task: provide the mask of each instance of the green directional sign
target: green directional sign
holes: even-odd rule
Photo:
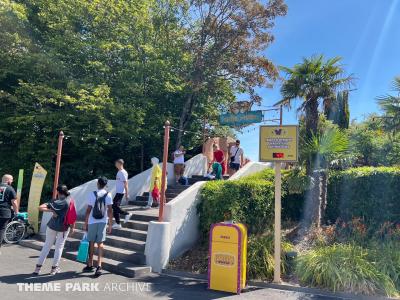
[[[258,123],[262,122],[263,116],[263,114],[261,110],[256,110],[258,111],[250,111],[236,114],[228,113],[220,115],[219,120],[220,125],[230,126],[234,127],[235,126],[240,126],[249,125],[254,123]]]

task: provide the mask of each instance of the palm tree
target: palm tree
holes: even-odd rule
[[[317,133],[319,117],[319,102],[328,99],[334,99],[336,92],[343,87],[351,84],[352,76],[344,76],[344,69],[339,63],[342,58],[336,57],[325,60],[323,55],[309,57],[303,59],[303,63],[297,64],[292,68],[282,67],[280,68],[287,74],[288,78],[284,80],[281,88],[281,92],[283,99],[276,105],[290,105],[292,100],[300,98],[304,101],[298,109],[299,112],[305,112],[306,137],[310,137]],[[327,103],[330,101],[324,101]]]
[[[390,94],[383,96],[377,98],[378,103],[384,112],[385,114],[384,119],[384,123],[387,130],[392,131],[394,136],[399,129],[400,131],[400,76],[394,79],[393,84],[393,91],[398,94],[394,96]]]
[[[304,219],[304,223],[305,227],[309,227],[313,223],[316,227],[320,227],[327,205],[327,185],[329,172],[328,171],[332,164],[332,162],[345,158],[349,147],[349,141],[347,133],[343,130],[334,125],[335,126],[326,128],[322,133],[314,134],[309,138],[302,139],[301,156],[306,160],[313,156],[311,168],[314,170],[310,176],[312,185],[306,197],[306,203]]]

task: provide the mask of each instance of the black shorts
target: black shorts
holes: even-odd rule
[[[237,171],[238,170],[240,169],[240,165],[239,163],[235,163],[231,162],[229,165],[229,168]]]

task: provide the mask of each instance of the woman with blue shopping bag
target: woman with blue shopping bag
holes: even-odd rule
[[[70,197],[70,193],[66,185],[59,185],[57,188],[57,199],[41,205],[38,210],[42,211],[51,212],[53,215],[47,224],[46,234],[46,238],[37,263],[34,274],[38,275],[44,262],[50,251],[51,247],[55,244],[55,251],[53,261],[53,263],[50,274],[54,275],[60,272],[59,264],[66,239],[67,239],[69,233],[74,231],[75,224],[77,217],[76,211],[73,199]]]

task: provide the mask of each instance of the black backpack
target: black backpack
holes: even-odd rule
[[[102,197],[98,197],[97,191],[94,191],[94,192],[96,199],[92,212],[92,215],[94,219],[100,219],[104,218],[105,212],[105,200],[108,194],[109,193],[105,193]]]

